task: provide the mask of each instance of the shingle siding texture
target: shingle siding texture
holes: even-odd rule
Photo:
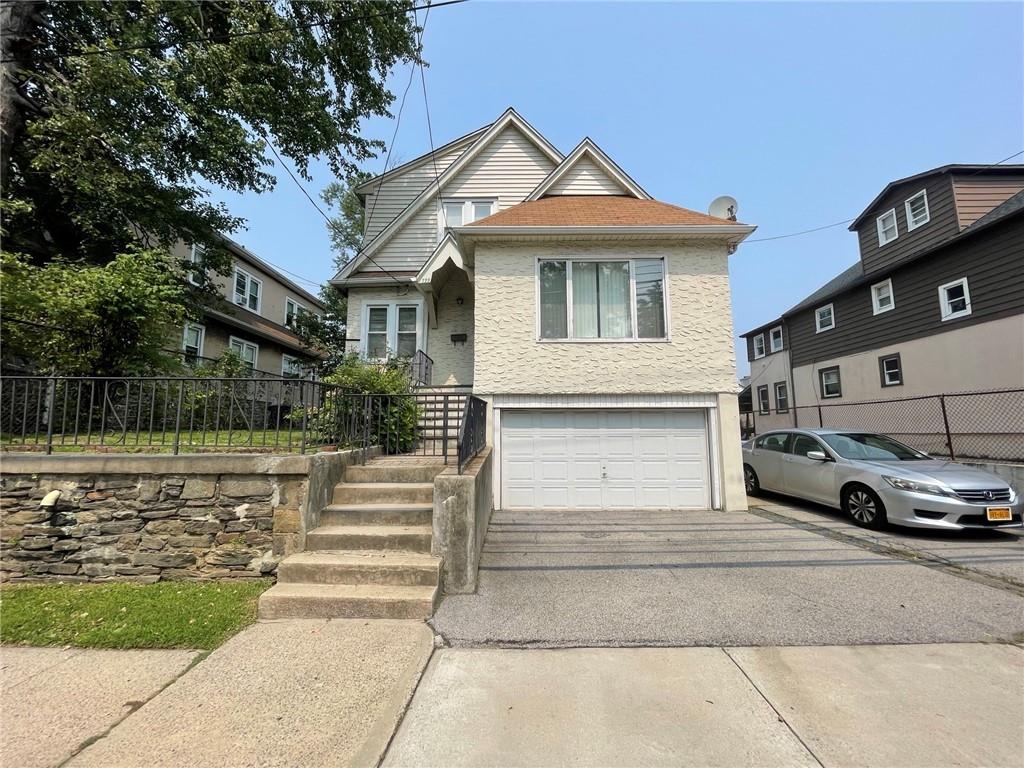
[[[482,245],[477,248],[475,279],[476,302],[475,343],[474,390],[480,394],[641,393],[737,392],[726,245],[707,243],[680,245],[656,244],[546,244],[528,245]],[[668,295],[671,342],[538,342],[536,326],[536,258],[588,257],[667,258],[668,270]]]

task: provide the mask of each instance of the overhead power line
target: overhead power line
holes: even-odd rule
[[[150,43],[131,46],[93,49],[85,49],[71,53],[62,54],[56,58],[65,58],[126,53],[143,50],[162,50],[191,43],[223,44],[229,40],[248,37],[319,28],[333,24],[342,23],[403,15],[409,12],[432,7],[441,7],[468,2],[468,0],[442,0],[441,2],[429,3],[403,10],[362,14],[356,14],[338,19],[277,27],[269,29],[252,30],[226,34],[213,41],[207,36],[203,36],[170,41],[163,43]],[[0,63],[12,63],[18,60],[13,58],[1,59]]]

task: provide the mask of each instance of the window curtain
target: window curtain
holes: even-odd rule
[[[599,330],[598,264],[593,262],[574,262],[572,266],[573,316],[573,338],[599,338]]]
[[[630,296],[630,274],[628,262],[598,262],[598,294],[600,307],[599,318],[599,334],[601,338],[628,338],[632,336]]]

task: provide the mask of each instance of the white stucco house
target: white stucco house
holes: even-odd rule
[[[491,124],[368,181],[357,189],[366,209],[364,249],[330,281],[348,295],[348,342],[368,359],[425,352],[433,361],[432,384],[467,389],[488,402],[488,439],[493,448],[494,508],[682,508],[745,509],[727,258],[755,227],[656,201],[588,138],[565,156],[511,108]]]

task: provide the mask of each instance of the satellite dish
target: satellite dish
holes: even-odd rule
[[[737,221],[738,209],[738,204],[735,198],[727,195],[716,197],[711,203],[708,210],[709,215],[719,218],[733,221]]]

